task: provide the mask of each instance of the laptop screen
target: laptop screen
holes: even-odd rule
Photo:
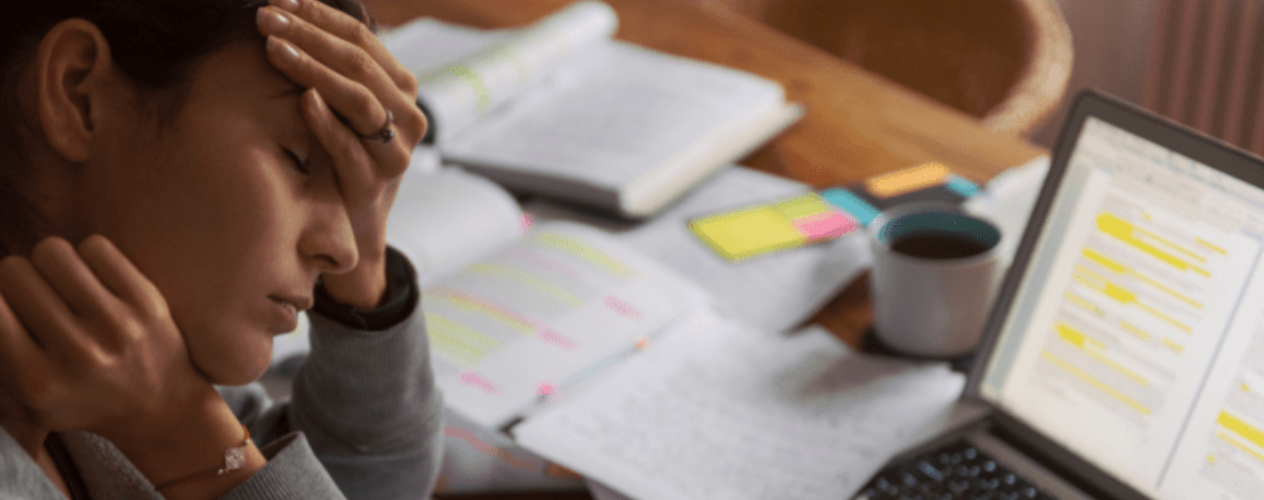
[[[1082,126],[1023,277],[1000,327],[998,339],[979,386],[980,395],[1102,470],[1154,499],[1255,498],[1264,490],[1264,218],[1264,194],[1262,190],[1093,116]]]

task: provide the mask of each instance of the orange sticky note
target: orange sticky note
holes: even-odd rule
[[[950,172],[946,166],[936,163],[927,163],[913,167],[865,180],[865,189],[873,195],[880,198],[887,198],[947,182]]]

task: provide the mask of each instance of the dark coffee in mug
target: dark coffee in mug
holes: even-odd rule
[[[974,240],[947,235],[908,235],[892,243],[891,248],[894,252],[914,257],[930,259],[952,259],[968,257],[984,253],[989,250],[990,246],[985,246]]]

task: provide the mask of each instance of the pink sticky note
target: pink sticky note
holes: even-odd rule
[[[848,215],[835,211],[830,211],[798,218],[793,223],[797,230],[803,233],[805,237],[812,241],[821,241],[836,238],[852,232],[858,227],[857,221]]]

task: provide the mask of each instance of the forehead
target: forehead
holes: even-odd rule
[[[191,96],[214,97],[221,99],[253,101],[282,99],[288,97],[298,97],[304,90],[274,67],[267,58],[263,40],[252,40],[235,42],[208,56],[195,71],[190,85]]]

